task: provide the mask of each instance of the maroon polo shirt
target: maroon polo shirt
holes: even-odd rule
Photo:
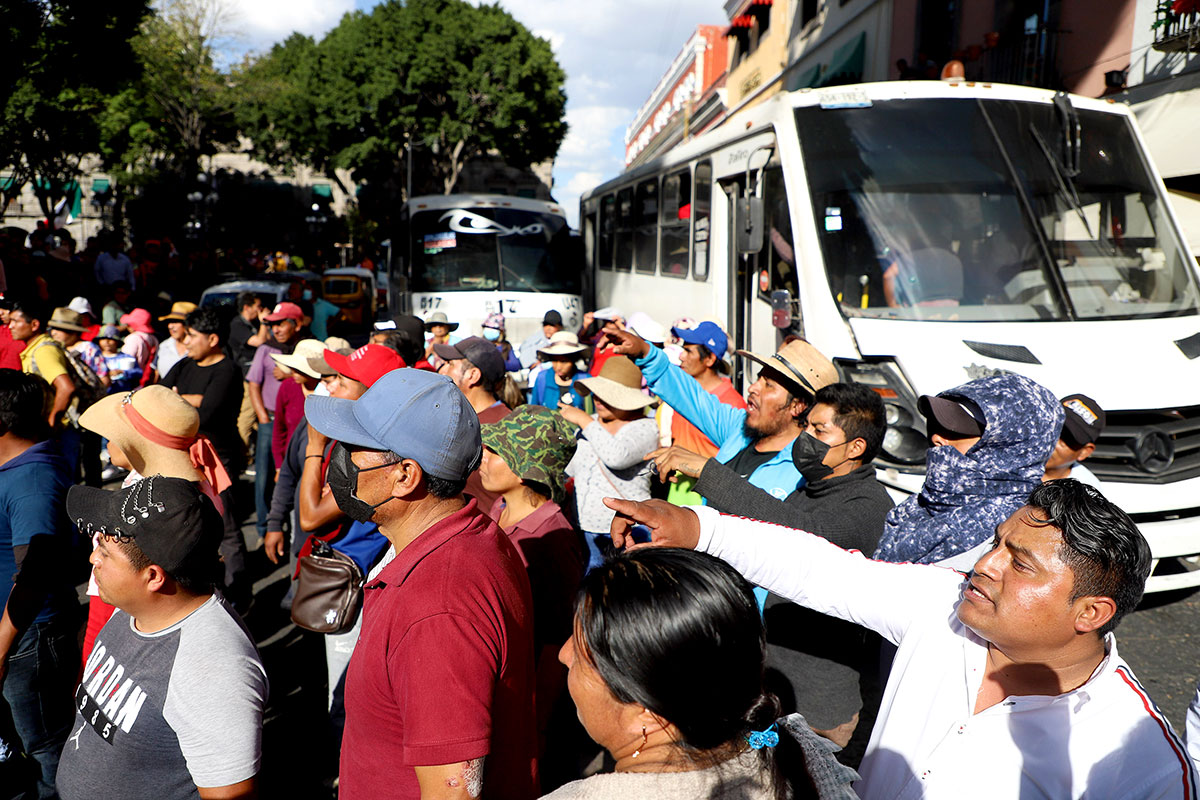
[[[535,748],[533,632],[529,584],[519,555],[502,531],[473,502],[419,534],[366,588],[362,630],[347,672],[345,692],[346,720],[341,753],[339,795],[343,800],[420,798],[414,766],[451,764],[485,756],[483,797],[522,800],[538,796]]]

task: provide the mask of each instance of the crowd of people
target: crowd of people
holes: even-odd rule
[[[1197,774],[1187,751],[1118,654],[1112,629],[1139,602],[1151,564],[1148,545],[1128,516],[1105,499],[1084,464],[1106,423],[1103,409],[1081,393],[1061,398],[1015,373],[982,378],[918,400],[930,441],[922,490],[896,505],[873,466],[888,428],[883,400],[873,387],[843,381],[835,364],[808,341],[788,336],[774,353],[734,351],[720,320],[679,317],[671,325],[609,307],[589,312],[576,332],[553,309],[526,341],[508,342],[504,316],[493,312],[474,333],[441,312],[379,321],[363,346],[315,334],[311,307],[239,295],[232,321],[180,299],[160,314],[128,306],[128,275],[119,260],[104,263],[112,297],[97,317],[86,295],[57,306],[8,292],[0,308],[0,591],[8,598],[0,628],[0,669],[11,725],[0,719],[4,753],[21,751],[36,768],[36,797],[251,797],[258,791],[268,676],[242,617],[255,614],[242,523],[252,515],[267,559],[296,573],[332,552],[361,576],[361,608],[323,633],[329,726],[341,758],[335,786],[343,798],[852,798],[945,798],[986,776],[985,797],[1193,797]],[[876,720],[860,763],[839,761],[869,703]],[[729,381],[734,357],[754,376],[743,396]],[[314,602],[294,581],[282,606]],[[88,583],[85,625],[74,588]],[[869,692],[864,674],[880,675],[882,694]]]

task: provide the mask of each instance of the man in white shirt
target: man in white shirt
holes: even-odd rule
[[[697,548],[726,560],[751,581],[800,604],[875,630],[898,648],[856,788],[864,800],[979,797],[1120,799],[1196,797],[1197,773],[1177,736],[1118,654],[1111,630],[1139,601],[1152,564],[1149,547],[1130,518],[1091,487],[1066,479],[1044,483],[1033,491],[1027,504],[998,526],[993,548],[981,557],[969,576],[936,566],[875,562],[814,535],[756,521],[723,516],[709,508],[605,499],[619,513],[613,525],[614,544],[622,546],[634,521],[650,527],[655,544]]]

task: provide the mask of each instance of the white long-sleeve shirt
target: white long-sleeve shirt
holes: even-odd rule
[[[960,623],[955,613],[965,581],[962,574],[936,566],[879,562],[840,548],[817,536],[761,522],[726,516],[706,507],[690,507],[702,523],[699,548],[727,561],[752,582],[800,604],[873,629],[899,647],[855,788],[865,800],[901,800],[959,798],[1134,800],[1141,798],[1196,798],[1197,774],[1182,744],[1118,653],[1112,633],[1105,638],[1107,655],[1084,686],[1059,696],[1013,696],[977,714],[972,710],[986,667],[987,643]]]

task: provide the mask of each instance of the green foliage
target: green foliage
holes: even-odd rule
[[[146,0],[6,0],[0,4],[0,67],[5,77],[0,88],[0,169],[12,173],[5,192],[14,193],[33,179],[43,212],[49,215],[69,182],[78,176],[81,157],[98,150],[100,119],[111,95],[137,74],[139,68],[128,42],[148,10]]]
[[[462,0],[410,0],[405,4],[393,1],[376,6],[370,13],[351,12],[320,42],[294,34],[236,76],[243,99],[238,116],[243,132],[252,139],[256,156],[275,165],[307,164],[336,180],[335,169],[349,169],[355,180],[367,182],[380,202],[397,199],[406,180],[406,155],[409,142],[415,143],[413,191],[453,191],[463,165],[469,158],[494,151],[512,166],[523,167],[555,156],[565,134],[565,76],[546,41],[533,35],[498,5],[474,6]]]

